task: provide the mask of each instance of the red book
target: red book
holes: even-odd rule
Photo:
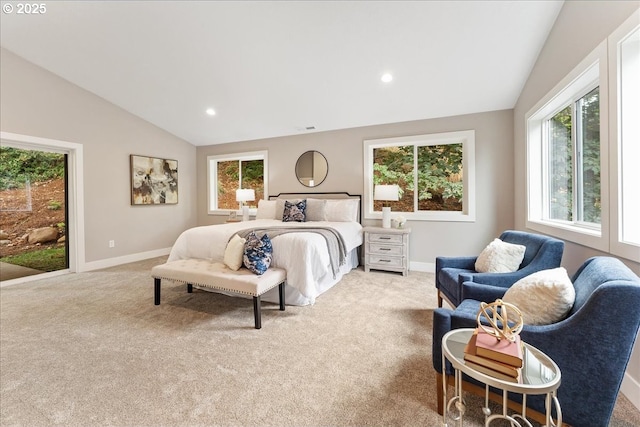
[[[522,345],[519,334],[515,336],[515,341],[512,342],[504,338],[500,340],[479,328],[476,339],[476,354],[479,356],[505,363],[512,366],[519,368],[523,367],[523,356]]]

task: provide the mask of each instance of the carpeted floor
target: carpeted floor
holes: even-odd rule
[[[411,272],[407,278],[392,273],[352,271],[341,283],[319,298],[314,306],[290,307],[282,313],[275,304],[264,304],[261,331],[253,328],[252,300],[199,291],[188,294],[184,286],[163,283],[162,305],[154,306],[150,268],[165,261],[163,257],[100,271],[69,275],[0,288],[0,426],[437,426],[443,421],[435,409],[435,374],[431,364],[431,337],[432,313],[436,303],[432,274]],[[622,395],[619,399],[611,426],[624,427],[640,424],[640,413]],[[481,401],[468,398],[468,426],[482,426]]]

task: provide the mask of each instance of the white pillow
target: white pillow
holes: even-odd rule
[[[267,200],[261,199],[258,203],[257,213],[256,215],[256,219],[276,219],[276,201]]]
[[[477,258],[475,264],[475,268],[477,272],[486,273],[504,273],[517,271],[524,257],[526,247],[522,245],[511,244],[496,238],[485,248]]]
[[[326,206],[326,213],[327,221],[340,222],[347,222],[358,221],[359,200],[355,199],[337,199],[339,200],[328,199]]]
[[[327,200],[316,199],[308,198],[306,206],[306,217],[305,221],[326,221],[326,206]]]
[[[236,233],[229,241],[225,250],[224,257],[224,263],[229,269],[237,271],[243,264],[244,247],[246,239],[240,237]]]
[[[501,300],[515,305],[522,312],[524,323],[531,325],[542,325],[551,324],[564,319],[573,306],[575,299],[575,289],[564,267],[539,271],[519,280],[509,288]]]

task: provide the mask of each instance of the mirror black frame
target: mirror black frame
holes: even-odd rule
[[[316,187],[323,183],[328,174],[328,162],[325,156],[321,152],[314,150],[308,150],[300,155],[296,163],[295,170],[296,177],[300,183],[306,187],[311,188]],[[324,160],[325,170],[324,176],[320,177],[321,176],[316,177],[314,169],[314,163],[316,160],[318,154]],[[301,170],[303,167],[310,168],[311,173],[310,176],[305,176]],[[309,185],[309,181],[313,181],[313,185]]]

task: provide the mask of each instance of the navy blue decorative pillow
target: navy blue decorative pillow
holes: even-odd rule
[[[260,239],[253,230],[247,237],[245,243],[243,259],[243,263],[245,267],[257,275],[261,275],[265,273],[269,267],[272,260],[272,256],[273,250],[271,241],[267,234],[264,234]]]
[[[306,199],[300,201],[296,203],[292,203],[286,200],[283,214],[283,222],[305,222],[306,216]]]

